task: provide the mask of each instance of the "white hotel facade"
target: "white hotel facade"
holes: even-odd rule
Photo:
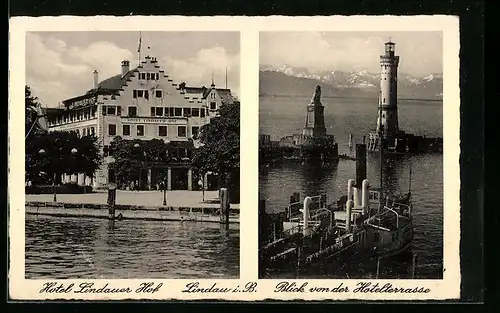
[[[208,123],[212,117],[216,116],[221,105],[235,102],[230,89],[216,88],[213,80],[210,87],[189,87],[184,83],[177,84],[160,66],[155,57],[147,56],[136,68],[130,69],[130,62],[125,60],[121,62],[121,73],[99,82],[98,71],[94,71],[94,87],[85,94],[63,101],[64,108],[46,108],[46,113],[49,131],[74,131],[80,136],[93,135],[97,136],[104,158],[103,164],[93,177],[87,177],[83,174],[71,175],[63,175],[62,182],[75,182],[81,185],[90,185],[96,188],[106,187],[113,179],[113,174],[108,165],[113,161],[112,157],[107,155],[109,146],[115,136],[119,136],[126,140],[139,139],[144,140],[161,139],[167,142],[185,143],[198,134],[200,127]],[[191,151],[186,143],[186,148],[176,151],[182,161],[168,165],[168,189],[193,189],[193,175],[190,164]],[[145,173],[147,188],[154,187],[157,174],[154,168],[148,168]]]

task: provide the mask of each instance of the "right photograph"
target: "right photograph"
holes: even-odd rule
[[[259,113],[259,279],[303,278],[318,279],[443,279],[443,32],[367,32],[260,32]]]

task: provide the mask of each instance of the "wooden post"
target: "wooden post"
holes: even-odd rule
[[[377,258],[377,264],[376,279],[380,278],[379,277],[380,269],[380,258]]]
[[[108,217],[110,220],[114,220],[115,216],[115,212],[116,194],[116,187],[114,186],[110,186],[108,189]]]
[[[413,254],[412,271],[412,279],[415,279],[416,275],[416,267],[418,258],[418,254]]]
[[[220,222],[226,224],[230,223],[229,222],[229,201],[228,192],[227,188],[221,188],[220,191]]]
[[[300,267],[301,250],[301,246],[298,246],[297,249],[297,267]]]

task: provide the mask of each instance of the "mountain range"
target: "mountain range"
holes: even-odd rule
[[[356,72],[352,71],[323,70],[319,71],[311,71],[305,68],[289,66],[290,65],[274,66],[263,65],[260,69],[259,95],[266,95],[311,96],[317,84],[322,87],[322,95],[328,97],[343,97],[378,98],[380,82],[380,73],[373,73],[365,70]],[[431,74],[424,77],[419,77],[403,73],[398,73],[398,98],[413,99],[442,100],[443,86],[443,77],[441,73]]]

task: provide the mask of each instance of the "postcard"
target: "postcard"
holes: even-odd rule
[[[460,206],[459,29],[457,16],[435,16],[209,17],[153,16],[105,17],[17,17],[10,20],[9,109],[9,293],[10,300],[297,300],[429,300],[458,299],[460,295]]]

